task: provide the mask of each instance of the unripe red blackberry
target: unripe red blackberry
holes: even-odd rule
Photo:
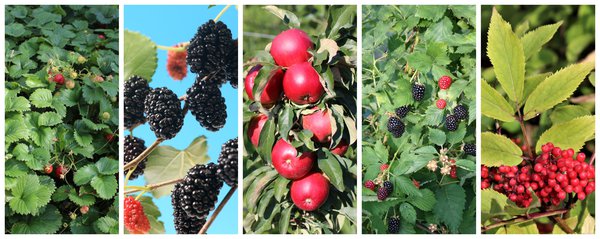
[[[376,185],[375,184],[372,180],[367,180],[364,185],[367,188],[371,190],[375,190]]]

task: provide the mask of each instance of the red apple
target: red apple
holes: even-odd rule
[[[302,116],[302,127],[314,133],[312,139],[317,142],[322,143],[326,143],[330,141],[332,133],[331,118],[331,112],[327,109],[322,110],[317,110],[311,114]]]
[[[316,157],[314,153],[310,152],[304,152],[298,156],[297,149],[283,139],[278,140],[273,149],[271,155],[272,162],[275,168],[280,175],[288,179],[294,180],[302,177],[309,173],[313,167]]]
[[[317,209],[327,200],[329,192],[330,184],[328,180],[320,173],[314,172],[300,179],[293,182],[290,191],[292,200],[297,207],[303,210],[308,211],[313,211]]]
[[[305,62],[303,63],[295,64],[287,69],[283,81],[283,89],[286,96],[293,102],[297,104],[311,104],[319,101],[324,92],[324,89],[320,81],[320,76],[309,62]]]
[[[340,156],[343,156],[346,152],[349,146],[349,144],[343,139],[333,148],[332,148],[330,152],[334,154],[336,154]]]
[[[267,116],[263,114],[259,114],[251,120],[250,125],[249,124],[247,135],[250,139],[252,143],[255,147],[258,147],[259,140],[260,136],[260,134],[264,125],[268,118]]]
[[[275,72],[271,72],[270,77],[263,90],[260,98],[260,102],[262,105],[269,106],[279,101],[282,97],[282,82],[284,73],[279,67]],[[251,100],[255,100],[254,99],[252,91],[254,86],[255,79],[263,65],[255,65],[249,72],[245,79],[245,91],[248,96]]]
[[[308,61],[311,55],[308,50],[312,48],[313,44],[309,36],[303,31],[299,29],[291,29],[282,32],[275,37],[271,45],[270,52],[276,64],[280,66],[287,67],[291,66],[295,64]]]

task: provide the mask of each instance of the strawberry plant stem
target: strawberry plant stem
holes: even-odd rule
[[[138,165],[136,164],[138,163],[148,156],[158,145],[164,141],[164,139],[160,138],[158,138],[152,145],[145,150],[133,160],[125,165],[124,168],[124,170],[128,170],[133,168]]]
[[[199,232],[199,234],[206,234],[206,232],[214,221],[220,212],[221,211],[232,196],[235,191],[236,191],[237,187],[238,186],[233,186],[235,187],[231,187],[229,191],[222,201],[220,203],[213,213],[209,219],[204,225]]]
[[[526,215],[521,215],[514,218],[501,221],[491,224],[487,226],[483,226],[481,229],[482,233],[490,230],[508,225],[525,222],[533,220],[538,218],[549,217],[566,213],[571,209],[559,209],[557,210],[534,213]]]
[[[183,178],[177,178],[179,179],[174,179],[158,183],[154,184],[150,184],[145,186],[139,187],[141,186],[134,186],[130,187],[134,189],[126,191],[125,190],[125,194],[129,194],[141,191],[150,190],[152,190],[160,187],[169,185],[177,183],[183,181]]]

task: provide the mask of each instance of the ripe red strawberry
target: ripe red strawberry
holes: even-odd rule
[[[438,101],[437,99],[436,106],[436,107],[440,109],[444,109],[445,108],[447,103],[446,102],[444,99],[439,99]]]
[[[56,177],[60,179],[64,179],[66,174],[68,173],[68,169],[64,166],[65,165],[59,164],[54,172]]]
[[[168,51],[167,58],[167,70],[169,75],[175,80],[181,80],[186,77],[187,73],[187,65],[186,63],[187,51],[185,50],[181,51]],[[177,47],[181,47],[182,45],[183,44],[178,44],[174,46]]]
[[[83,206],[80,208],[80,212],[83,214],[87,214],[87,213],[89,210],[89,206]]]
[[[365,187],[371,190],[375,190],[375,185],[373,181],[371,180],[367,180],[365,183]]]
[[[150,225],[148,219],[143,210],[141,203],[131,196],[124,199],[124,222],[125,226],[129,233],[136,234],[146,234],[150,229]]]
[[[106,140],[110,142],[111,141],[114,139],[114,134],[106,133],[104,136]]]
[[[44,172],[47,174],[51,174],[53,170],[53,165],[51,164],[47,164],[44,168]]]
[[[62,84],[60,85],[64,84],[65,79],[63,75],[59,73],[60,74],[56,74],[53,78],[53,81],[57,83],[58,84]]]
[[[380,170],[383,171],[387,170],[389,167],[389,165],[387,164],[383,164],[380,166]]]
[[[439,79],[438,83],[439,87],[444,90],[448,89],[451,85],[452,83],[452,79],[448,76],[443,76]]]

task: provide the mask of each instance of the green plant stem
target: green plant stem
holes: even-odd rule
[[[237,186],[233,186],[235,187],[231,187],[229,191],[222,201],[220,203],[211,216],[201,229],[198,234],[206,234],[206,232],[224,207],[229,200],[237,189]]]
[[[532,151],[530,142],[529,141],[529,137],[526,130],[523,117],[520,111],[521,110],[517,110],[518,114],[518,121],[519,121],[525,143],[525,145],[527,148],[527,152],[530,158],[535,158]]]
[[[481,226],[481,231],[482,233],[490,230],[493,229],[508,225],[525,222],[533,220],[538,218],[549,217],[566,213],[571,209],[559,209],[557,210],[534,213],[526,215],[521,215],[514,218],[501,221],[485,226]]]
[[[230,5],[228,5],[224,7],[218,15],[214,18],[214,22],[218,22],[218,21],[223,14],[232,6]]]
[[[141,191],[150,191],[160,187],[169,185],[177,183],[183,181],[183,178],[177,178],[179,179],[174,179],[158,183],[154,184],[149,184],[145,186],[134,186],[130,187],[134,189],[126,191],[125,190],[125,194],[130,194]]]
[[[145,158],[159,145],[165,140],[161,138],[158,138],[152,145],[145,150],[133,160],[125,165],[123,170],[128,170],[133,168],[141,161]]]

